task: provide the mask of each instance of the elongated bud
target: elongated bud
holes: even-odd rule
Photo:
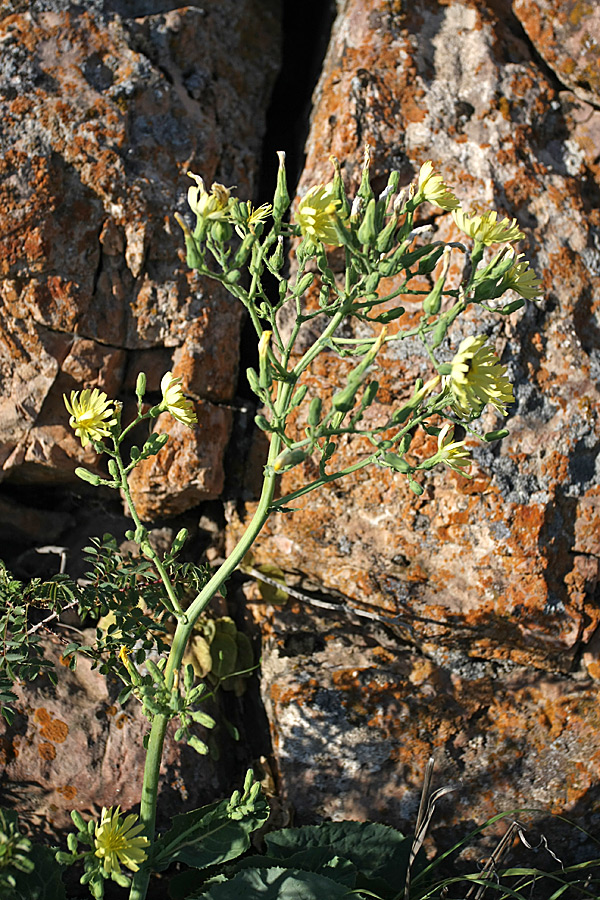
[[[275,250],[268,261],[268,266],[272,271],[277,272],[281,269],[284,260],[283,241],[283,237],[280,235],[277,240],[277,245]]]
[[[113,479],[120,480],[120,475],[118,467],[116,461],[113,459],[108,459],[108,468],[109,472]]]
[[[334,168],[333,189],[335,197],[340,203],[338,210],[341,217],[346,219],[350,211],[350,204],[346,195],[339,162],[337,158],[331,155],[330,160]]]
[[[273,217],[276,227],[279,227],[282,219],[290,204],[290,198],[287,186],[287,182],[285,166],[285,151],[278,151],[279,165],[276,187],[273,204]]]
[[[171,553],[175,554],[180,552],[188,538],[188,530],[182,527],[174,539],[173,543],[171,547]]]
[[[451,248],[447,247],[444,250],[444,257],[442,271],[431,292],[425,299],[423,303],[423,310],[426,315],[437,315],[440,310],[443,290],[450,265]]]
[[[359,240],[361,244],[370,245],[374,245],[377,239],[376,206],[376,202],[373,197],[367,204],[364,217],[357,234]]]
[[[290,411],[295,408],[301,404],[306,394],[308,389],[308,385],[304,384],[298,387],[291,399],[289,407]]]
[[[309,272],[304,275],[296,285],[294,288],[293,294],[298,297],[304,294],[312,284],[315,277],[314,273]]]
[[[286,468],[289,468],[299,464],[305,460],[307,456],[306,452],[298,448],[294,449],[288,448],[278,455],[274,463],[273,468],[275,472],[279,472]]]
[[[321,421],[322,401],[320,397],[313,397],[309,405],[308,418],[308,425],[315,428]]]
[[[362,174],[361,183],[357,194],[362,197],[366,204],[375,197],[370,184],[370,149],[368,145],[365,145],[364,152]]]
[[[414,469],[404,459],[395,453],[390,452],[383,454],[382,461],[388,467],[405,474],[412,471]]]
[[[141,401],[146,391],[147,380],[145,372],[140,372],[137,377],[135,390],[136,394]]]
[[[260,394],[261,390],[257,373],[253,368],[249,367],[246,372],[247,379],[251,389],[255,394]]]
[[[75,475],[82,480],[87,482],[97,487],[102,481],[101,477],[94,473],[90,472],[83,468],[79,467],[75,469]]]
[[[255,232],[249,232],[244,238],[234,257],[234,266],[237,267],[244,265],[249,255],[251,250],[257,239],[257,236]]]
[[[259,363],[259,387],[265,390],[268,386],[269,381],[268,364],[268,353],[269,343],[272,336],[272,331],[264,331],[261,336],[258,347]]]

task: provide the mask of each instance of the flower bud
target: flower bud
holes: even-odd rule
[[[306,452],[298,448],[294,449],[288,448],[277,457],[273,465],[274,472],[279,472],[286,468],[290,468],[304,461],[307,456]]]
[[[87,482],[95,486],[100,485],[102,480],[98,475],[78,466],[75,470],[75,475],[82,480]]]
[[[282,219],[290,204],[290,197],[288,192],[285,165],[285,151],[278,151],[279,165],[276,187],[273,204],[273,218],[276,226],[280,225]]]
[[[137,377],[135,391],[137,396],[142,399],[146,391],[147,380],[145,372],[140,372]]]

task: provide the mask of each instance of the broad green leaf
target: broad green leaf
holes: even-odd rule
[[[357,888],[366,888],[389,897],[394,896],[404,885],[412,841],[391,827],[376,823],[345,821],[278,831],[264,836],[268,855],[288,860],[300,851],[325,847],[338,856],[350,860],[358,869]]]
[[[207,892],[193,895],[190,900],[242,900],[339,900],[351,896],[351,892],[346,886],[341,885],[329,878],[312,872],[278,867],[258,869],[246,869],[239,872],[231,879],[224,883],[212,885]],[[353,900],[358,900],[360,895],[352,894]]]
[[[356,881],[357,873],[356,866],[347,859],[336,855],[334,851],[326,847],[318,847],[301,851],[286,859],[287,868],[314,872],[325,876],[349,888],[354,888]],[[277,857],[257,855],[246,857],[234,864],[236,872],[248,868],[255,868],[276,867],[281,865],[282,859]]]
[[[62,880],[62,868],[55,859],[54,854],[48,847],[34,843],[28,856],[34,864],[32,873],[14,872],[16,892],[14,896],[20,900],[68,900]],[[10,893],[5,900],[12,900]]]
[[[156,841],[153,856],[153,864],[156,869],[163,869],[176,860],[200,869],[226,862],[239,856],[249,848],[250,834],[262,826],[269,816],[269,808],[264,796],[260,795],[251,803],[243,799],[236,805],[227,799],[174,817],[172,821],[173,827]]]

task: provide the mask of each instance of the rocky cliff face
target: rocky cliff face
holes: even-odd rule
[[[597,728],[599,524],[598,448],[600,387],[598,209],[600,183],[595,136],[598,120],[596,12],[580,4],[439,2],[424,0],[408,3],[341,1],[314,101],[306,162],[297,193],[330,178],[329,155],[340,158],[348,185],[357,187],[364,143],[370,145],[377,185],[394,166],[408,182],[426,159],[432,159],[465,204],[516,217],[527,237],[522,247],[544,281],[545,301],[507,319],[476,314],[452,335],[449,352],[474,328],[489,335],[515,383],[517,400],[507,424],[511,434],[499,445],[472,445],[476,463],[472,482],[450,471],[425,481],[425,492],[417,500],[404,483],[388,471],[364,471],[295,502],[298,512],[273,518],[260,539],[257,560],[275,562],[309,589],[340,595],[353,605],[405,622],[376,638],[370,629],[317,619],[298,607],[276,614],[263,668],[263,688],[286,793],[303,817],[380,816],[383,807],[404,823],[410,821],[425,759],[435,749],[442,778],[463,783],[449,819],[483,819],[499,810],[532,804],[554,809],[592,809],[600,747]],[[429,372],[427,360],[404,341],[385,355],[377,378],[392,398],[405,378]],[[308,384],[316,390],[336,369],[329,359],[315,367]],[[301,485],[303,473],[296,468],[283,478],[283,494]],[[453,234],[448,215],[433,218],[439,236]],[[484,430],[500,426],[500,416],[488,415]],[[318,636],[314,641],[293,640],[293,634]]]
[[[516,217],[526,237],[522,248],[544,281],[544,301],[506,319],[476,314],[452,334],[447,354],[475,327],[489,335],[516,385],[508,437],[500,445],[473,444],[475,478],[467,482],[452,471],[429,478],[419,499],[388,470],[367,471],[300,501],[296,513],[272,519],[255,549],[256,562],[276,562],[301,592],[338,601],[340,612],[316,615],[301,601],[276,611],[253,606],[264,637],[262,689],[283,791],[302,820],[369,816],[407,827],[413,822],[424,763],[435,752],[440,780],[460,783],[459,791],[440,813],[442,843],[448,827],[525,805],[566,812],[593,831],[597,823],[599,625],[600,487],[598,464],[600,357],[598,290],[600,281],[598,15],[592,5],[568,0],[413,0],[340,0],[314,101],[299,194],[330,177],[329,156],[339,157],[348,186],[356,187],[365,143],[371,148],[376,187],[396,167],[407,184],[430,158],[464,203]],[[276,5],[252,0],[185,6],[123,1],[69,8],[41,0],[35,4],[5,4],[0,27],[3,47],[1,293],[2,297],[0,459],[7,484],[72,483],[76,464],[93,463],[68,431],[60,394],[83,385],[131,397],[137,372],[144,367],[155,392],[162,372],[172,367],[198,402],[199,426],[194,435],[173,430],[169,452],[136,473],[133,487],[142,515],[175,514],[221,492],[239,349],[239,309],[187,271],[170,211],[185,211],[186,168],[237,186],[239,196],[252,195],[261,143],[264,113],[278,53]],[[382,394],[395,398],[406,379],[429,371],[427,360],[406,343],[389,346],[381,362]],[[309,375],[311,389],[335,379],[338,361],[326,358]],[[440,237],[454,234],[446,216],[431,218]],[[285,492],[300,484],[301,467],[284,476]],[[228,525],[230,543],[239,534],[239,509]],[[31,718],[32,748],[43,723]],[[490,413],[485,430],[499,426]]]
[[[222,458],[232,424],[228,405],[236,388],[240,311],[228,298],[189,273],[181,252],[181,233],[172,216],[174,209],[184,212],[189,169],[238,187],[248,195],[254,191],[267,103],[278,63],[278,3],[255,2],[178,4],[133,1],[82,5],[46,2],[4,4],[0,30],[3,51],[0,77],[2,214],[0,269],[2,299],[0,457],[3,478],[15,483],[74,483],[73,468],[82,461],[93,465],[94,457],[81,451],[67,424],[61,393],[84,387],[99,387],[113,397],[131,396],[138,370],[148,372],[150,390],[156,393],[161,375],[171,368],[198,402],[200,423],[193,440],[172,433],[170,464],[183,476],[154,501],[149,494],[161,464],[150,462],[137,473],[134,492],[145,517],[174,513],[220,493],[223,485]]]

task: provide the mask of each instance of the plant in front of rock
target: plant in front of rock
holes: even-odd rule
[[[261,494],[252,517],[230,556],[211,573],[197,569],[182,578],[178,558],[188,535],[181,530],[166,553],[159,554],[137,512],[127,480],[135,467],[163,449],[169,435],[151,430],[143,445],[127,448],[133,429],[166,413],[193,429],[197,416],[179,378],[169,371],[162,379],[160,402],[148,404],[144,373],[136,380],[137,413],[129,423],[122,422],[122,405],[97,389],[74,391],[65,400],[72,427],[81,440],[107,459],[106,474],[77,468],[80,479],[122,492],[134,524],[127,537],[140,548],[137,561],[111,568],[109,552],[95,566],[106,602],[105,631],[97,637],[104,665],[117,672],[128,692],[138,698],[151,726],[143,741],[147,751],[141,798],[140,823],[110,807],[97,823],[79,822],[62,863],[84,863],[83,881],[99,899],[106,878],[131,887],[131,900],[145,899],[151,874],[177,862],[195,870],[224,863],[246,850],[249,833],[264,822],[267,808],[253,779],[227,803],[177,816],[171,831],[155,840],[155,820],[163,745],[168,722],[178,719],[178,736],[204,754],[207,745],[194,733],[198,724],[210,729],[215,721],[200,707],[209,693],[189,656],[208,605],[247,556],[270,514],[288,511],[300,497],[371,465],[397,473],[417,496],[423,493],[422,479],[441,465],[468,477],[470,458],[466,440],[456,437],[456,428],[490,442],[508,433],[501,428],[479,434],[475,424],[487,408],[504,416],[515,397],[507,373],[484,334],[464,338],[449,359],[445,343],[452,324],[471,306],[508,315],[539,294],[540,282],[511,245],[523,236],[514,220],[500,219],[494,211],[468,215],[430,162],[422,166],[416,184],[400,192],[398,172],[391,172],[386,189],[377,197],[371,186],[368,152],[356,196],[348,198],[337,161],[330,184],[312,186],[287,221],[290,202],[282,153],[273,204],[256,207],[215,182],[209,192],[197,174],[187,196],[196,220],[192,230],[181,217],[189,266],[224,286],[244,307],[257,334],[258,366],[247,370],[248,382],[261,407],[255,422],[269,440]],[[431,366],[430,377],[405,386],[396,404],[379,403],[378,356],[385,346],[410,339],[420,341]],[[218,681],[243,675],[250,662],[224,622],[209,641]],[[416,210],[427,201],[450,213],[468,242],[420,241],[430,230],[415,225]],[[306,379],[318,357],[343,360],[346,367],[341,383],[312,392]],[[305,464],[302,486],[278,494],[280,475]],[[115,590],[115,581],[134,592],[151,572],[154,588],[142,602]],[[203,877],[195,871],[180,878],[189,894],[204,892]],[[345,878],[351,870],[322,857],[322,866]],[[460,258],[462,275],[450,278],[453,257]],[[264,895],[284,897],[274,879]],[[226,875],[220,874],[209,890],[222,891]],[[287,271],[286,241],[292,248],[293,266]],[[400,300],[418,306],[408,317]],[[223,857],[222,844],[231,838],[231,847]],[[344,461],[351,446],[354,460]],[[181,589],[192,581],[192,594]],[[320,868],[311,875],[325,878]]]

